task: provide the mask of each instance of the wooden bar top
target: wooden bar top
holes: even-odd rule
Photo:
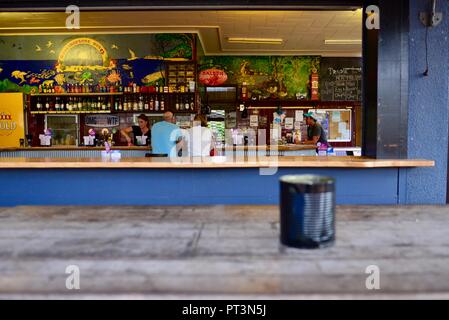
[[[264,146],[227,146],[223,148],[216,148],[219,150],[234,151],[263,151],[267,150],[280,151],[293,151],[312,150],[316,149],[316,146],[310,145],[295,145],[286,145],[272,146],[268,145]],[[0,148],[0,151],[49,151],[86,150],[104,150],[104,147],[68,146],[53,146],[51,147],[4,147]],[[151,150],[151,147],[141,146],[115,146],[111,148],[114,150]]]
[[[218,157],[196,158],[177,158],[173,159],[165,158],[123,158],[119,160],[114,160],[98,158],[0,158],[0,169],[10,169],[33,168],[39,169],[58,168],[74,169],[79,168],[110,168],[133,169],[137,168],[160,169],[187,169],[191,168],[200,169],[227,168],[264,168],[268,167],[291,168],[372,168],[417,167],[432,167],[435,165],[434,161],[428,160],[409,160],[391,159],[385,160],[360,157],[345,157],[288,156],[284,157]]]
[[[78,146],[53,146],[49,147],[4,147],[0,148],[0,151],[70,151],[75,150],[73,151],[82,150],[97,150],[101,151],[105,150],[105,147],[98,147]],[[145,146],[115,146],[110,149],[115,150],[149,150],[149,147]]]

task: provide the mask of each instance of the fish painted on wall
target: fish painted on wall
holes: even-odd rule
[[[40,83],[41,80],[36,78],[37,77],[33,77],[29,80],[30,84],[36,84]]]
[[[18,71],[20,70],[16,70],[12,72],[11,75],[14,78],[20,80],[19,85],[25,82],[26,82],[25,77],[27,73],[28,72]]]
[[[62,73],[58,74],[54,77],[54,80],[59,84],[57,85],[62,85],[66,82],[65,77],[66,76]]]
[[[147,84],[149,84],[157,81],[163,77],[160,71],[159,71],[146,75],[142,80],[141,78],[142,83]]]
[[[9,57],[0,62],[0,92],[6,91],[29,92],[35,90],[47,80],[54,81],[55,90],[67,83],[85,83],[96,84],[101,81],[107,83],[116,83],[120,81],[125,85],[131,82],[141,85],[154,83],[164,78],[165,61],[180,61],[191,60],[194,49],[194,36],[186,34],[160,34],[156,35],[142,35],[135,47],[126,46],[127,40],[121,36],[101,37],[101,42],[97,36],[78,38],[60,36],[38,37],[26,36],[26,46],[30,52],[21,55],[16,52]],[[88,46],[86,52],[100,53],[102,60],[97,59],[92,63],[77,63],[78,54],[73,49],[78,48],[83,52],[83,46]],[[20,49],[22,38],[17,38],[18,41],[9,41],[13,48]],[[111,51],[108,55],[107,51]]]
[[[115,70],[110,73],[112,74],[109,74],[106,78],[108,82],[112,83],[116,83],[122,80],[121,79],[121,78],[119,74],[115,71]]]

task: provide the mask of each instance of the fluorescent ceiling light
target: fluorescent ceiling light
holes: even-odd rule
[[[329,40],[329,39],[324,41],[326,45],[357,45],[362,44],[362,40],[358,39],[348,40],[340,40],[342,39],[334,40]]]
[[[262,38],[242,38],[232,37],[228,37],[228,39],[227,39],[229,43],[242,43],[261,44],[274,44],[279,45],[283,43],[283,39]]]

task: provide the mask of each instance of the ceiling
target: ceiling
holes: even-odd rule
[[[197,33],[206,55],[311,55],[334,56],[361,56],[361,44],[341,45],[325,45],[323,40],[360,40],[362,36],[362,9],[351,11],[236,11],[142,11],[110,12],[82,11],[80,15],[81,29],[74,31],[66,30],[65,25],[67,15],[63,12],[0,12],[0,36],[24,34],[58,34],[65,33],[69,34],[98,33],[153,33],[176,32]],[[228,43],[228,37],[263,38],[279,38],[283,39],[282,45]]]

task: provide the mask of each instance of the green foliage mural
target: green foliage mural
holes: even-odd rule
[[[250,94],[253,98],[262,99],[274,98],[287,99],[294,99],[299,95],[308,96],[308,90],[310,74],[314,71],[319,73],[320,61],[320,56],[206,56],[201,58],[199,69],[200,71],[214,69],[222,70],[227,74],[227,79],[224,85],[238,85],[247,84]]]

